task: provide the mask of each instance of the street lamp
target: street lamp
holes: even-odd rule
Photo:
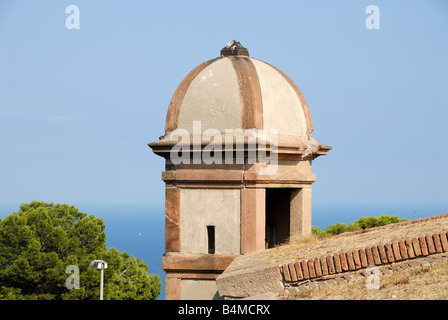
[[[91,262],[89,266],[94,268],[100,270],[100,300],[103,300],[103,285],[104,269],[107,269],[107,261],[99,260],[95,260]]]

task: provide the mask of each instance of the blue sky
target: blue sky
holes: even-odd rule
[[[310,106],[314,123],[314,137],[320,142],[334,147],[329,155],[315,160],[312,167],[318,178],[313,187],[313,203],[448,203],[447,93],[448,87],[448,3],[444,1],[232,1],[55,1],[36,1],[0,0],[0,204],[18,204],[35,200],[75,204],[164,204],[164,185],[161,177],[165,162],[145,145],[163,135],[166,112],[172,95],[184,76],[198,64],[218,56],[221,48],[235,38],[248,48],[251,56],[274,65],[291,77],[300,88]],[[380,8],[380,30],[367,30],[365,8],[372,3]],[[66,29],[66,6],[76,4],[80,11],[80,30]]]

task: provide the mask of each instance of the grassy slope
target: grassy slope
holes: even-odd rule
[[[296,259],[315,257],[339,252],[343,250],[361,248],[381,243],[400,240],[409,237],[413,237],[448,230],[448,215],[440,215],[431,219],[413,220],[408,221],[376,228],[368,229],[363,232],[357,232],[344,234],[322,238],[316,236],[300,237],[292,239],[286,244],[255,254],[240,257],[235,265],[231,265],[229,269],[243,269],[253,267],[259,265]]]

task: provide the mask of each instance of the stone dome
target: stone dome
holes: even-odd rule
[[[320,150],[326,154],[330,148],[316,142],[311,135],[313,131],[313,123],[309,107],[303,95],[293,81],[285,74],[275,67],[265,62],[249,57],[248,50],[237,41],[230,41],[221,51],[220,57],[204,62],[192,70],[183,80],[175,92],[169,105],[165,127],[165,135],[159,145],[169,140],[170,133],[177,129],[184,129],[192,133],[194,121],[201,121],[201,132],[210,129],[216,129],[223,133],[227,129],[255,129],[278,130],[279,138],[279,146],[298,148],[309,153],[315,153]]]

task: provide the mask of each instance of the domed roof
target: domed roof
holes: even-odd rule
[[[290,78],[277,68],[265,62],[249,57],[248,51],[237,41],[231,41],[221,51],[221,56],[203,63],[192,70],[183,80],[175,92],[169,105],[165,127],[165,139],[176,129],[183,129],[193,133],[193,121],[201,121],[201,132],[210,129],[216,129],[223,133],[227,129],[256,129],[277,130],[281,141],[289,141],[289,145],[307,149],[312,144],[316,152],[320,145],[311,136],[313,125],[311,114],[307,102],[299,89]]]

